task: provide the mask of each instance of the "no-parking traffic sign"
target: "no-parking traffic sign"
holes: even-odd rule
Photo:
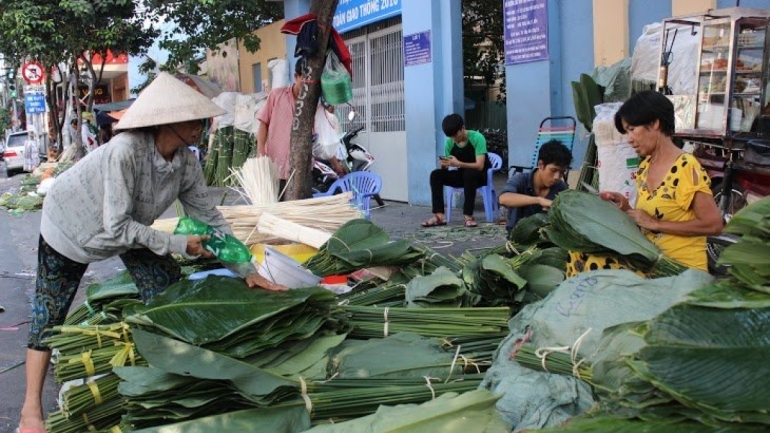
[[[36,61],[25,63],[22,67],[22,76],[27,83],[32,84],[40,84],[44,79],[45,75],[43,65]]]

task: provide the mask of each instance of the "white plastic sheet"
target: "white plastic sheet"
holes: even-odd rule
[[[599,182],[599,189],[603,191],[612,191],[619,192],[627,198],[631,207],[635,204],[637,195],[635,181],[639,159],[635,151],[627,141],[627,136],[619,132],[616,127],[614,121],[615,114],[620,107],[621,103],[608,103],[595,106],[596,114],[593,125],[597,147]]]
[[[674,29],[668,35],[668,43],[672,53],[668,74],[668,85],[672,90],[674,94],[695,94],[697,86],[695,78],[698,58],[699,34],[693,35],[691,26],[679,26],[676,32],[676,38],[671,46],[674,35]],[[662,23],[652,23],[643,28],[642,36],[637,40],[633,52],[631,70],[632,79],[657,83],[661,60],[661,39],[666,35],[662,34],[663,27]]]
[[[267,66],[270,71],[271,77],[271,89],[290,86],[289,63],[284,59],[274,59],[269,61]]]

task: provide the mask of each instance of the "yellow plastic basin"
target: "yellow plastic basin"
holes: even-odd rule
[[[317,249],[303,244],[286,244],[284,245],[270,245],[271,248],[291,257],[298,262],[302,263],[317,253]],[[262,263],[264,259],[264,254],[265,244],[256,244],[251,246],[250,250],[253,256],[256,258],[257,262]]]

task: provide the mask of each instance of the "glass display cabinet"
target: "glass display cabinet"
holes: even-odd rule
[[[664,35],[666,26],[688,30],[699,37],[697,62],[693,65],[696,95],[678,95],[691,103],[675,104],[678,110],[688,110],[692,111],[685,116],[678,112],[678,117],[690,120],[683,125],[678,125],[677,135],[688,137],[714,138],[723,137],[740,141],[770,137],[770,35],[770,10],[763,10],[740,8],[729,8],[698,15],[674,18],[664,21]],[[666,58],[666,38],[662,38],[662,59]],[[665,83],[665,77],[659,77],[659,82]],[[661,67],[661,74],[666,74],[666,68]]]

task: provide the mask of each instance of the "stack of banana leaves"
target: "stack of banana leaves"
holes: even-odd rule
[[[86,301],[71,311],[65,321],[65,325],[96,325],[102,323],[113,323],[121,320],[123,308],[129,305],[141,303],[139,292],[128,271],[121,271],[112,278],[102,283],[90,284],[86,289]]]
[[[419,404],[447,393],[465,393],[477,388],[504,330],[510,313],[507,308],[471,313],[473,309],[442,309],[428,320],[393,309],[390,320],[385,316],[385,329],[392,323],[392,331],[383,333],[383,310],[368,306],[377,317],[378,338],[357,341],[348,334],[357,315],[338,306],[333,293],[319,286],[283,292],[252,291],[241,280],[217,277],[177,283],[145,305],[136,300],[136,289],[121,276],[101,287],[90,287],[88,313],[77,319],[78,326],[68,325],[57,328],[49,343],[60,352],[55,368],[58,380],[88,379],[64,392],[62,410],[48,417],[48,432],[112,431],[159,431],[173,423],[179,432],[199,432],[202,425],[221,426],[207,431],[303,431],[314,423],[359,417],[374,413],[380,405]],[[106,313],[97,326],[88,324],[121,299],[114,294],[123,294],[123,321],[107,324],[119,316]],[[301,421],[292,422],[267,415],[245,421],[239,414],[244,411],[287,416]]]
[[[601,404],[593,411],[549,432],[654,432],[742,432],[765,431],[770,427],[770,370],[767,366],[767,358],[770,353],[770,206],[770,199],[764,199],[738,212],[726,227],[726,231],[741,236],[737,243],[725,249],[719,261],[730,268],[730,275],[695,291],[686,301],[674,306],[648,322],[623,324],[604,332],[598,352],[581,361],[566,354],[552,353],[544,361],[536,356],[534,348],[524,346],[517,357],[519,362],[533,368],[576,375],[592,384]]]
[[[603,200],[597,195],[575,190],[568,190],[561,192],[553,202],[549,213],[550,225],[542,230],[548,240],[565,250],[600,255],[618,256],[624,259],[633,270],[641,271],[652,277],[661,277],[677,275],[688,268],[666,256],[642,234],[634,221],[627,215],[612,204]]]
[[[381,266],[399,266],[415,262],[423,258],[423,253],[412,247],[410,240],[404,239],[391,242],[387,232],[368,221],[363,219],[356,219],[348,222],[339,228],[325,244],[321,246],[317,254],[303,264],[310,271],[319,276],[339,275],[346,274],[365,268]]]
[[[331,240],[319,250],[319,254],[304,265],[318,274],[333,274],[334,270],[360,268],[363,262],[351,263],[346,257],[378,257],[381,251],[401,248],[415,253],[385,282],[372,281],[368,284],[362,284],[340,298],[348,305],[394,307],[469,307],[506,306],[512,308],[513,314],[526,304],[543,298],[564,279],[564,272],[568,258],[567,252],[540,238],[539,231],[549,224],[546,216],[538,215],[522,220],[511,233],[508,242],[502,246],[474,254],[467,252],[458,258],[448,258],[428,248],[411,246],[406,240],[390,242],[387,234],[366,220],[356,220],[339,229]],[[367,265],[382,266],[394,263],[392,259],[385,258],[381,260],[373,260]]]

